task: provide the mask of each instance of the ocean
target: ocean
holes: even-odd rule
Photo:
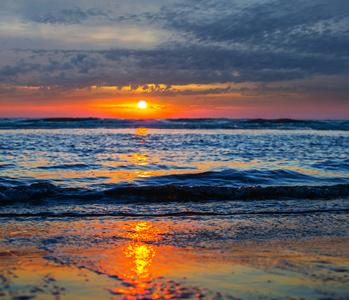
[[[0,119],[0,198],[4,204],[38,202],[59,204],[64,201],[72,205],[92,201],[97,204],[141,201],[147,202],[193,200],[258,200],[263,204],[266,200],[301,199],[312,197],[328,198],[334,195],[347,195],[349,180],[349,121],[304,121],[284,119],[276,120],[187,119],[141,120],[56,118],[52,119]]]
[[[182,257],[184,249],[194,249],[197,256],[211,251],[229,259],[240,256],[229,252],[246,243],[257,243],[309,239],[348,238],[349,186],[349,121],[322,121],[282,119],[277,120],[257,119],[181,119],[145,120],[82,118],[44,118],[40,119],[0,119],[0,211],[2,256],[11,256],[6,254],[33,247],[46,253],[40,257],[46,261],[63,266],[73,266],[115,279],[124,289],[103,286],[111,296],[157,299],[166,296],[165,290],[156,290],[154,286],[168,278],[168,289],[176,290],[172,298],[228,298],[234,295],[244,299],[283,297],[301,297],[305,294],[314,299],[332,292],[337,297],[344,297],[348,292],[345,286],[348,280],[343,277],[335,281],[335,286],[321,286],[331,276],[315,273],[319,280],[301,288],[300,282],[289,285],[277,278],[272,289],[264,291],[263,283],[257,283],[255,292],[243,285],[233,286],[232,270],[211,271],[211,282],[201,273],[205,264],[212,262],[206,257],[196,275],[179,275],[179,270],[168,273],[153,268],[156,253],[170,252]],[[53,298],[54,292],[40,286],[42,292],[8,287],[3,283],[0,287],[0,294],[7,298],[44,293]],[[317,262],[328,271],[344,276],[348,271],[342,262],[332,261],[326,263]],[[254,281],[261,274],[243,269],[239,274],[244,274],[246,280]],[[290,271],[284,264],[284,270],[298,273],[297,278],[307,277],[300,265]],[[336,251],[336,257],[346,257],[347,253],[341,245]],[[210,265],[213,269],[226,263],[216,261]],[[178,257],[175,264],[183,266],[191,262],[189,258],[180,265]],[[118,257],[113,268],[109,265],[112,257]],[[65,291],[56,289],[64,300]],[[120,248],[117,253],[112,251],[117,244]],[[3,278],[18,278],[2,274]],[[248,260],[245,255],[239,262]],[[100,243],[104,245],[103,249],[98,248]],[[78,299],[76,289],[74,299]]]

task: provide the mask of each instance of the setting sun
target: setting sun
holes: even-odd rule
[[[138,102],[138,108],[145,109],[147,107],[147,103],[143,100],[142,100]]]

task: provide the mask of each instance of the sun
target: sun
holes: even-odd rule
[[[141,100],[142,101],[139,101],[137,106],[139,107],[137,108],[145,109],[147,107],[147,103],[143,100]]]

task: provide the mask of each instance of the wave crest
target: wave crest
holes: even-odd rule
[[[291,129],[334,130],[349,130],[349,121],[329,120],[307,120],[285,119],[238,119],[216,118],[191,118],[169,119],[105,119],[89,117],[90,118],[52,118],[30,119],[10,119],[4,118],[0,119],[0,129],[48,128],[113,128],[117,129],[122,128],[136,128],[141,127],[159,129],[276,129],[287,130]]]
[[[0,186],[0,205],[5,206],[18,202],[35,204],[60,203],[68,201],[73,203],[86,202],[108,203],[113,202],[141,202],[145,203],[152,202],[170,202],[193,201],[220,200],[242,200],[295,199],[332,199],[349,196],[349,184],[342,184],[330,186],[272,186],[268,187],[252,186],[245,186],[237,188],[231,187],[197,186],[193,187],[187,186],[157,186],[135,187],[118,187],[102,191],[98,190],[90,190],[78,188],[62,188],[49,183],[44,182],[24,186],[10,187]]]

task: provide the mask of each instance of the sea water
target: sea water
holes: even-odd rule
[[[235,296],[246,299],[305,298],[316,299],[330,295],[338,298],[347,296],[347,252],[344,245],[348,236],[349,186],[349,121],[333,121],[196,119],[154,120],[86,119],[58,118],[52,119],[0,119],[0,255],[3,268],[1,272],[0,295],[15,297],[34,297],[44,293],[49,299],[63,293],[85,299],[86,283],[77,284],[71,276],[80,270],[92,271],[82,275],[94,278],[88,285],[91,292],[90,299],[95,299],[108,290],[112,296],[134,298],[167,297],[167,292],[173,290],[173,298],[196,298],[202,295],[216,299],[231,299]],[[27,277],[44,283],[30,286]],[[36,271],[42,269],[49,274],[39,275]],[[157,287],[165,287],[159,297]],[[65,289],[58,290],[59,284],[63,284]]]
[[[121,200],[150,202],[154,197],[158,200],[195,200],[199,199],[242,200],[247,197],[259,199],[278,199],[288,195],[290,199],[309,198],[310,193],[321,198],[347,194],[349,179],[349,121],[300,121],[284,119],[278,120],[184,119],[167,120],[64,119],[1,119],[0,127],[0,198],[4,204],[45,200],[58,202],[68,199],[72,202],[87,198],[102,203],[110,199],[114,204]]]

